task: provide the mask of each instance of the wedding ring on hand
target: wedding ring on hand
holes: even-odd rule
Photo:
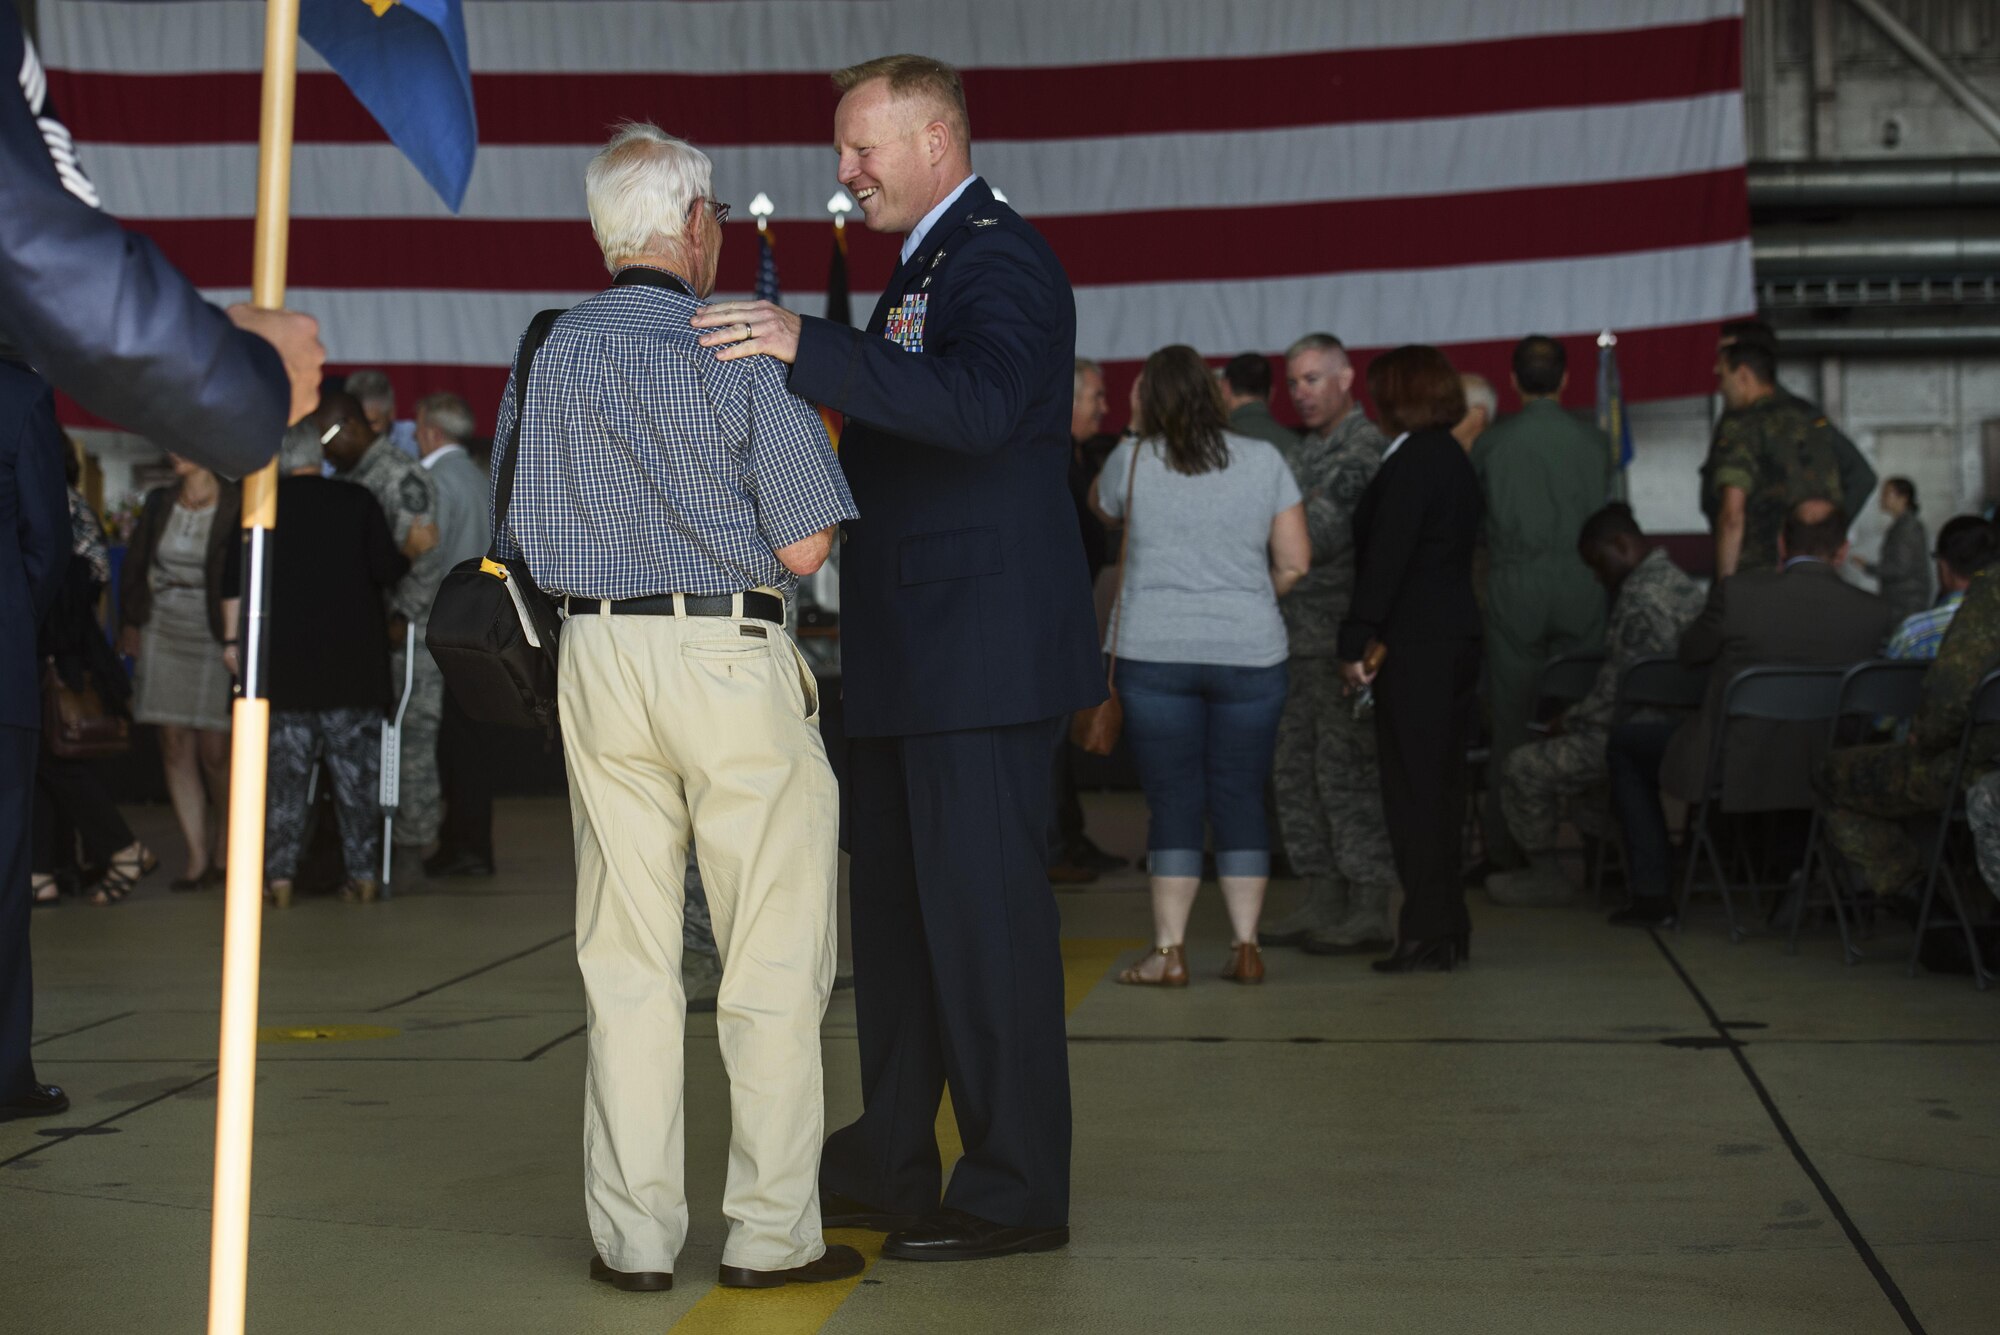
[[[742,333],[738,341],[748,341],[752,336],[751,326],[746,322],[739,325]]]

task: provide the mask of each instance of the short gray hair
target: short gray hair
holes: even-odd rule
[[[324,452],[319,430],[315,426],[311,416],[285,430],[277,456],[280,474],[293,474],[307,469],[318,470],[324,465]]]
[[[1101,366],[1094,360],[1079,356],[1074,359],[1073,384],[1073,392],[1080,388],[1086,375],[1093,373],[1102,374]]]
[[[1497,417],[1498,402],[1495,390],[1486,378],[1476,373],[1463,373],[1461,377],[1461,383],[1468,410],[1483,408],[1489,423]]]
[[[393,385],[385,372],[375,369],[363,369],[350,373],[343,382],[342,389],[360,402],[364,408],[377,405],[393,412],[394,398]]]
[[[681,237],[693,201],[711,196],[713,166],[706,155],[648,122],[626,122],[618,126],[609,142],[592,159],[585,171],[587,204],[593,231],[609,269],[615,271],[621,262],[657,249],[659,242]]]
[[[417,404],[416,411],[418,420],[435,428],[452,442],[462,444],[474,434],[475,424],[471,411],[463,399],[454,393],[441,392],[428,395]]]
[[[1337,353],[1342,364],[1350,364],[1344,344],[1336,335],[1324,332],[1314,332],[1302,336],[1287,348],[1285,355],[1287,361],[1305,352],[1318,351]]]

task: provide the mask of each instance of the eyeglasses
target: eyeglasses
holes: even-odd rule
[[[728,221],[731,211],[731,205],[714,199],[708,199],[708,203],[715,222],[720,225]]]

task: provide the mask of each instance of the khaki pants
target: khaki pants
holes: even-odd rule
[[[816,723],[818,704],[811,676],[781,628],[755,620],[581,614],[567,620],[561,641],[559,697],[572,799],[578,880],[577,952],[588,1001],[588,1061],[585,1118],[587,1212],[597,1250],[608,1266],[625,1271],[670,1271],[687,1233],[682,1115],[685,1002],[681,981],[684,864],[693,838],[724,968],[716,1009],[719,1044],[730,1082],[731,1146],[723,1209],[730,1223],[722,1263],[769,1271],[805,1264],[823,1255],[817,1185],[824,1119],[819,1031],[834,975],[838,811],[835,785]]]

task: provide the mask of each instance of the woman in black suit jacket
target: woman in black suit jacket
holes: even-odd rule
[[[1374,683],[1385,818],[1404,895],[1396,951],[1372,966],[1379,971],[1450,970],[1469,954],[1469,919],[1458,869],[1459,831],[1465,807],[1465,748],[1474,712],[1481,628],[1470,572],[1483,499],[1473,469],[1450,430],[1466,413],[1459,375],[1439,349],[1412,345],[1379,356],[1366,375],[1383,434],[1391,441],[1353,516],[1358,575],[1350,609],[1339,630],[1338,652],[1350,691]]]

